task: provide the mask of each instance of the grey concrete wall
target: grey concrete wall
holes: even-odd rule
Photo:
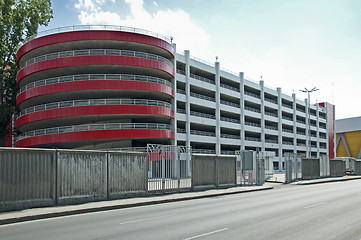
[[[56,200],[56,189],[55,185],[56,179],[55,166],[56,164],[55,151],[39,149],[1,148],[0,153],[0,212],[33,207],[41,207],[54,205]]]
[[[345,161],[341,160],[330,160],[330,176],[332,177],[345,176],[346,172],[346,165]]]
[[[217,187],[216,176],[216,155],[208,155],[192,154],[192,188],[200,188],[205,187],[203,188],[212,187]]]
[[[112,199],[121,197],[139,195],[143,195],[147,194],[148,178],[147,174],[148,168],[147,154],[135,153],[129,153],[109,152],[108,167],[108,198]]]
[[[57,195],[59,204],[76,203],[107,199],[107,152],[83,151],[62,150],[57,152],[58,165],[57,170],[57,176],[58,186]]]
[[[361,161],[355,161],[355,174],[357,175],[361,175]]]
[[[319,178],[320,176],[320,160],[318,159],[302,159],[302,179],[310,179]]]
[[[192,185],[193,189],[202,188],[216,188],[224,186],[231,186],[236,185],[236,156],[224,156],[210,155],[192,154],[192,170],[193,168],[192,177]]]
[[[236,185],[236,157],[234,156],[219,156],[217,157],[218,165],[217,173],[218,179],[218,186],[227,185]]]

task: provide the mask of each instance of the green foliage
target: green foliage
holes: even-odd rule
[[[0,147],[1,145],[1,140],[6,133],[6,127],[10,121],[12,113],[16,111],[16,93],[17,89],[16,84],[16,75],[17,71],[16,58],[16,53],[17,49],[23,40],[37,33],[38,27],[41,25],[47,25],[52,17],[51,0],[0,0],[0,74],[1,78],[0,91]]]

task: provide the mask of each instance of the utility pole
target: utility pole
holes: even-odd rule
[[[320,90],[315,87],[310,90],[308,90],[307,88],[298,91],[300,91],[306,93],[307,91],[308,95],[308,126],[308,140],[309,142],[307,152],[308,157],[307,155],[306,157],[311,158],[311,130],[310,125],[311,121],[310,112],[311,114],[310,107],[310,93],[313,92]]]

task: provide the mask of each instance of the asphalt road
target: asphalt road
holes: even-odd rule
[[[300,186],[277,187],[273,190],[245,193],[233,195],[147,206],[49,219],[0,226],[0,240],[17,239],[148,239],[180,239],[312,239],[361,239],[361,180],[352,181]]]

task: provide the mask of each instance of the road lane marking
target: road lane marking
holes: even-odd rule
[[[228,228],[223,228],[225,229],[221,229],[214,231],[210,232],[199,235],[184,239],[182,240],[189,240],[197,238],[206,236],[217,233],[228,230]]]
[[[123,222],[119,223],[120,225],[132,223],[145,221],[159,218],[167,217],[171,216],[175,216],[174,214],[172,215],[164,215],[155,217],[140,219],[131,221]]]
[[[318,203],[304,207],[306,209],[311,208],[322,205],[328,203],[326,202],[322,202]]]

